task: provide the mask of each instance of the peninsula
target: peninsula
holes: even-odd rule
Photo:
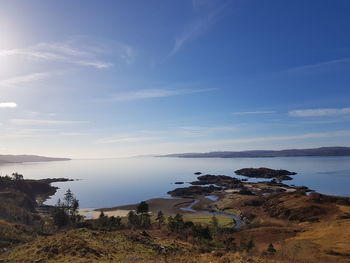
[[[34,162],[40,162],[59,161],[67,161],[72,159],[67,158],[63,158],[47,157],[35,155],[0,155],[0,163],[15,163]]]
[[[350,156],[350,147],[319,147],[321,148],[299,149],[273,150],[262,150],[240,151],[221,151],[202,153],[182,153],[162,155],[158,155],[157,157],[167,157],[190,158],[246,158],[279,157],[296,157],[319,156]]]

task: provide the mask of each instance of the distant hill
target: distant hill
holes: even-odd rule
[[[0,163],[13,163],[32,162],[40,162],[59,161],[64,161],[71,160],[68,158],[58,158],[46,157],[34,155],[0,155]]]
[[[321,148],[303,149],[290,149],[274,151],[272,150],[264,150],[242,151],[222,151],[202,153],[185,153],[162,155],[157,157],[167,157],[190,158],[250,158],[273,157],[292,157],[315,156],[350,156],[350,147],[319,147]]]

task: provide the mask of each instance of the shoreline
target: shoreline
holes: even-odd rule
[[[215,195],[207,196],[196,196],[192,198],[155,198],[146,200],[149,206],[149,213],[154,216],[161,210],[165,216],[173,216],[177,214],[181,214],[186,217],[196,217],[215,216],[232,218],[236,224],[236,228],[240,228],[244,223],[239,214],[231,214],[218,210],[215,204],[218,200],[225,198],[225,193],[218,193]],[[123,217],[127,217],[130,211],[135,211],[139,203],[119,206],[107,208],[99,208],[93,209],[85,208],[79,210],[79,214],[86,217],[87,220],[92,219],[98,219],[102,210],[106,216]],[[215,196],[215,199],[211,198]]]
[[[166,216],[174,215],[178,213],[185,213],[181,208],[192,203],[195,198],[153,198],[145,201],[149,204],[149,210],[154,216],[161,210]],[[136,204],[132,204],[103,208],[97,208],[93,209],[85,208],[80,210],[79,213],[84,216],[90,219],[98,218],[102,210],[105,215],[111,216],[115,216],[126,217],[129,212],[136,210],[139,203]]]

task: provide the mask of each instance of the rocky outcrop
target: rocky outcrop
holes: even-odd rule
[[[238,179],[233,177],[222,175],[215,175],[205,174],[207,175],[202,175],[198,177],[197,176],[198,181],[191,182],[192,185],[208,185],[215,184],[215,185],[227,188],[234,188],[241,187],[242,185],[241,181]]]
[[[279,169],[280,170],[278,170],[263,167],[261,168],[246,168],[240,169],[235,171],[236,174],[243,176],[257,178],[265,178],[269,179],[273,178],[281,181],[284,180],[292,180],[292,176],[291,178],[290,175],[296,175],[297,173]]]
[[[173,190],[167,193],[174,197],[191,197],[201,195],[207,195],[213,193],[213,192],[223,190],[221,189],[223,188],[211,185],[209,186],[204,187],[198,186],[193,186],[182,188],[177,188]]]

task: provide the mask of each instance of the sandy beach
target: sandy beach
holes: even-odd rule
[[[160,210],[166,215],[174,215],[178,213],[184,213],[180,208],[185,207],[192,203],[194,199],[186,198],[181,198],[177,199],[169,198],[155,198],[153,199],[146,200],[149,206],[149,211],[153,214],[157,214]],[[101,211],[103,211],[105,215],[110,216],[117,216],[124,217],[132,210],[136,210],[138,203],[137,204],[133,204],[121,206],[112,207],[108,208],[88,209],[82,209],[78,212],[87,218],[94,219],[99,217]]]
[[[79,214],[87,218],[88,219],[97,219],[99,216],[101,212],[94,209],[81,209],[80,211],[79,209]],[[117,210],[105,211],[104,210],[104,214],[109,217],[113,216],[115,217],[119,216],[120,217],[126,217],[128,214],[130,210],[115,209]]]

